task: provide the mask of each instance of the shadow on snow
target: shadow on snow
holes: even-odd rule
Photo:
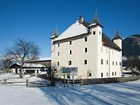
[[[69,87],[43,87],[39,89],[43,92],[43,93],[49,100],[57,105],[93,105],[102,104],[106,105],[119,104],[131,105],[132,104],[139,104],[140,102],[140,84],[132,83],[133,84],[127,83],[117,83],[115,84],[105,84],[91,85],[83,86],[77,87],[79,86]]]

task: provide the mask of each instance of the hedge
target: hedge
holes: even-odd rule
[[[140,79],[140,75],[138,76],[133,76],[127,77],[123,77],[109,78],[102,78],[88,79],[82,79],[82,80],[81,83],[82,81],[81,85],[95,84],[99,84],[108,83],[119,83],[123,82],[134,81]]]

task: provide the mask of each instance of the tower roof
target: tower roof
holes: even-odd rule
[[[93,21],[93,23],[101,24],[100,23],[97,15],[95,15]]]
[[[97,26],[98,25],[103,28],[104,27],[100,24],[99,19],[97,13],[96,13],[93,19],[93,21],[89,26],[89,27],[93,26]]]
[[[113,40],[116,39],[122,39],[118,31],[116,31],[116,33],[113,39]]]

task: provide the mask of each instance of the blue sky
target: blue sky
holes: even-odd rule
[[[124,38],[132,34],[139,33],[140,35],[140,0],[0,0],[0,40],[1,38],[0,45],[0,52],[4,51],[7,48],[12,46],[14,41],[18,38],[30,41],[34,41],[40,48],[42,57],[47,57],[51,55],[50,52],[50,38],[56,27],[58,30],[60,35],[66,28],[72,24],[81,16],[83,16],[87,21],[91,22],[93,19],[94,14],[97,8],[97,10],[100,21],[104,27],[103,31],[111,38],[113,37],[116,30],[117,29],[118,29],[122,36]]]

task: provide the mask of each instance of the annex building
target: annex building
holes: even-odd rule
[[[62,75],[63,68],[70,68],[66,70],[71,70],[71,68],[75,68],[76,70],[75,77],[84,79],[85,78],[100,78],[117,77],[121,77],[122,73],[121,71],[122,57],[122,40],[118,32],[117,31],[112,41],[103,31],[103,27],[100,23],[97,16],[95,16],[93,22],[89,23],[90,22],[85,21],[83,17],[81,17],[74,23],[69,27],[60,35],[59,36],[57,32],[55,32],[51,38],[51,67],[56,69],[59,72],[58,75],[60,78]],[[72,78],[71,72],[67,72],[69,73],[69,77]]]

